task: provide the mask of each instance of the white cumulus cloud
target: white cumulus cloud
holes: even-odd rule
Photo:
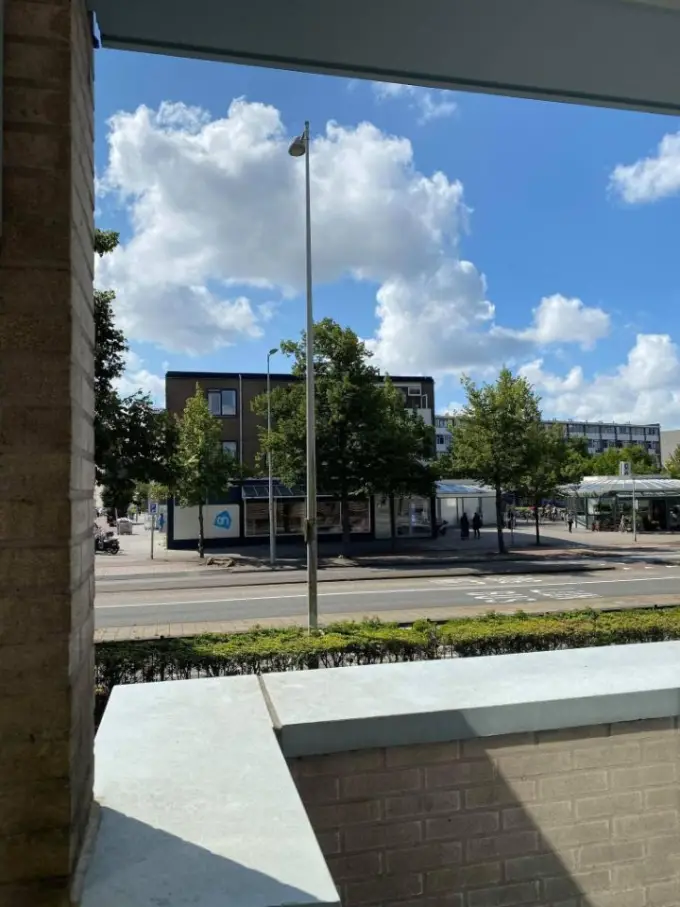
[[[630,204],[638,204],[651,202],[680,193],[680,131],[663,137],[655,154],[628,165],[620,164],[614,169],[610,177],[610,188],[626,202]]]
[[[405,99],[409,106],[417,111],[419,122],[423,124],[433,120],[451,117],[457,111],[457,104],[451,91],[440,89],[431,89],[399,83],[372,82],[373,91],[377,99],[381,101],[400,99]]]
[[[118,322],[132,341],[148,341],[168,350],[199,355],[261,336],[281,306],[304,286],[304,165],[287,154],[291,133],[274,107],[237,98],[223,117],[214,118],[202,109],[165,101],[156,111],[145,106],[115,115],[109,122],[109,157],[97,186],[127,208],[131,238],[97,263],[97,285],[116,289]],[[462,256],[460,246],[471,219],[461,183],[439,171],[426,175],[417,169],[410,140],[384,133],[368,121],[351,127],[329,122],[322,133],[311,138],[314,279],[316,287],[348,277],[375,287],[377,328],[369,342],[380,365],[390,371],[440,374],[490,370],[537,356],[537,350],[552,343],[576,343],[587,348],[608,331],[608,318],[603,311],[559,294],[540,301],[532,325],[521,331],[499,325],[481,270]]]
[[[542,395],[544,412],[554,417],[599,421],[619,421],[660,422],[667,428],[680,426],[680,352],[675,342],[667,334],[638,334],[634,345],[629,351],[626,362],[613,371],[595,375],[591,380],[586,377],[581,367],[573,367],[564,377],[544,370],[542,359],[537,359],[523,366],[520,370]]]
[[[528,336],[533,337],[538,344],[576,343],[586,350],[592,349],[598,340],[605,338],[610,333],[611,323],[609,314],[599,307],[588,307],[579,298],[567,298],[559,293],[543,298],[534,312],[534,327],[527,332]]]
[[[159,405],[163,405],[165,394],[165,382],[164,377],[153,373],[146,368],[143,360],[134,351],[130,350],[126,353],[125,371],[121,378],[114,381],[114,386],[121,396],[128,397],[140,391],[151,396],[154,402]]]

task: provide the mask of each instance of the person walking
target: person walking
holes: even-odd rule
[[[466,513],[464,512],[461,517],[460,521],[461,539],[465,540],[469,538],[469,520]]]
[[[473,516],[472,522],[473,536],[476,540],[481,538],[480,528],[481,530],[481,518],[479,512],[475,512]]]
[[[567,519],[568,529],[569,533],[572,533],[574,518],[572,513],[569,513]]]

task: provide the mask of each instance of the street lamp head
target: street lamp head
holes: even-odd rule
[[[278,348],[271,348],[268,353],[268,357],[270,357],[272,356],[278,352]]]
[[[294,139],[289,148],[288,152],[290,156],[297,158],[304,156],[307,151],[307,138],[305,134],[302,134]]]

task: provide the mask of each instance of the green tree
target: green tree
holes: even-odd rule
[[[124,513],[132,502],[137,482],[155,481],[172,486],[174,479],[174,463],[178,433],[176,419],[154,406],[150,397],[140,391],[127,397],[121,397],[115,384],[123,375],[128,344],[122,331],[116,328],[114,310],[115,292],[108,290],[94,290],[95,342],[95,416],[94,420],[96,481],[104,487],[103,502],[108,508]],[[113,251],[118,244],[118,234],[113,231],[95,230],[95,253],[102,256]]]
[[[142,482],[136,483],[134,491],[134,501],[141,511],[144,510],[149,502],[160,504],[164,504],[171,496],[172,492],[168,486],[161,483],[152,481],[146,483]]]
[[[392,543],[396,542],[395,498],[412,496],[431,497],[435,494],[435,481],[438,477],[434,427],[426,425],[423,419],[404,406],[403,395],[387,377],[382,387],[383,407],[380,428],[371,434],[369,441],[373,446],[372,456],[373,476],[368,482],[368,489],[371,493],[387,496],[390,502],[390,518]]]
[[[503,533],[503,491],[517,488],[525,477],[528,453],[528,434],[540,420],[539,401],[530,384],[522,377],[515,377],[508,368],[503,367],[496,383],[478,386],[466,376],[461,380],[467,396],[467,403],[456,423],[453,445],[452,465],[455,475],[465,475],[495,489],[496,515],[499,554],[505,552]]]
[[[560,427],[553,425],[545,425],[538,417],[527,429],[525,438],[526,446],[526,457],[524,473],[517,489],[522,495],[530,500],[534,506],[536,544],[540,546],[540,531],[539,508],[543,500],[554,496],[560,485],[567,484],[570,480],[569,476],[573,467],[573,448],[565,438]]]
[[[659,472],[659,468],[655,459],[647,450],[636,444],[625,448],[610,448],[592,457],[591,466],[593,475],[615,476],[619,474],[619,466],[621,462],[631,462],[633,473],[639,475],[652,475]]]
[[[349,502],[351,498],[376,493],[417,494],[422,487],[433,488],[433,477],[422,465],[425,455],[433,449],[433,435],[416,414],[405,413],[403,397],[389,381],[381,382],[379,370],[370,363],[371,352],[351,329],[345,329],[330,318],[315,324],[314,356],[316,415],[317,484],[319,493],[335,496],[341,502],[343,551],[347,550],[350,539]],[[274,389],[271,396],[273,427],[271,438],[264,427],[260,432],[262,462],[271,448],[277,474],[289,484],[304,484],[306,477],[306,423],[305,412],[306,340],[304,332],[300,341],[287,341],[281,344],[282,351],[293,359],[292,374],[300,380],[288,386]],[[264,418],[267,411],[267,397],[265,393],[253,401],[253,410]]]
[[[587,439],[582,437],[574,437],[570,438],[565,438],[565,460],[562,468],[563,472],[563,484],[576,484],[580,483],[585,475],[592,474],[592,463],[593,457],[589,452]]]
[[[678,446],[667,460],[665,465],[665,469],[670,478],[676,479],[680,478],[680,446]]]
[[[94,429],[95,433],[95,459],[98,483],[104,481],[105,460],[120,431],[121,400],[115,388],[115,381],[121,377],[125,370],[125,358],[128,348],[124,333],[116,328],[113,307],[115,293],[110,290],[101,290],[94,288],[95,347],[95,373],[94,377],[95,405]],[[95,253],[101,257],[113,251],[118,244],[119,236],[116,232],[96,229],[95,234]]]
[[[187,402],[180,422],[177,459],[176,493],[181,506],[198,507],[198,554],[203,559],[205,550],[204,507],[211,496],[223,493],[232,481],[240,477],[239,465],[234,457],[222,449],[220,420],[210,413],[206,396],[197,384],[195,393]]]

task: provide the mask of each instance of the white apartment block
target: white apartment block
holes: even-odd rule
[[[589,422],[582,422],[571,420],[545,420],[545,425],[559,425],[563,430],[566,437],[587,439],[589,453],[594,454],[600,453],[610,448],[620,448],[635,445],[641,446],[654,456],[661,466],[661,429],[659,423],[645,424]],[[456,416],[436,416],[435,421],[437,448],[437,454],[441,455],[450,449],[455,428]]]

